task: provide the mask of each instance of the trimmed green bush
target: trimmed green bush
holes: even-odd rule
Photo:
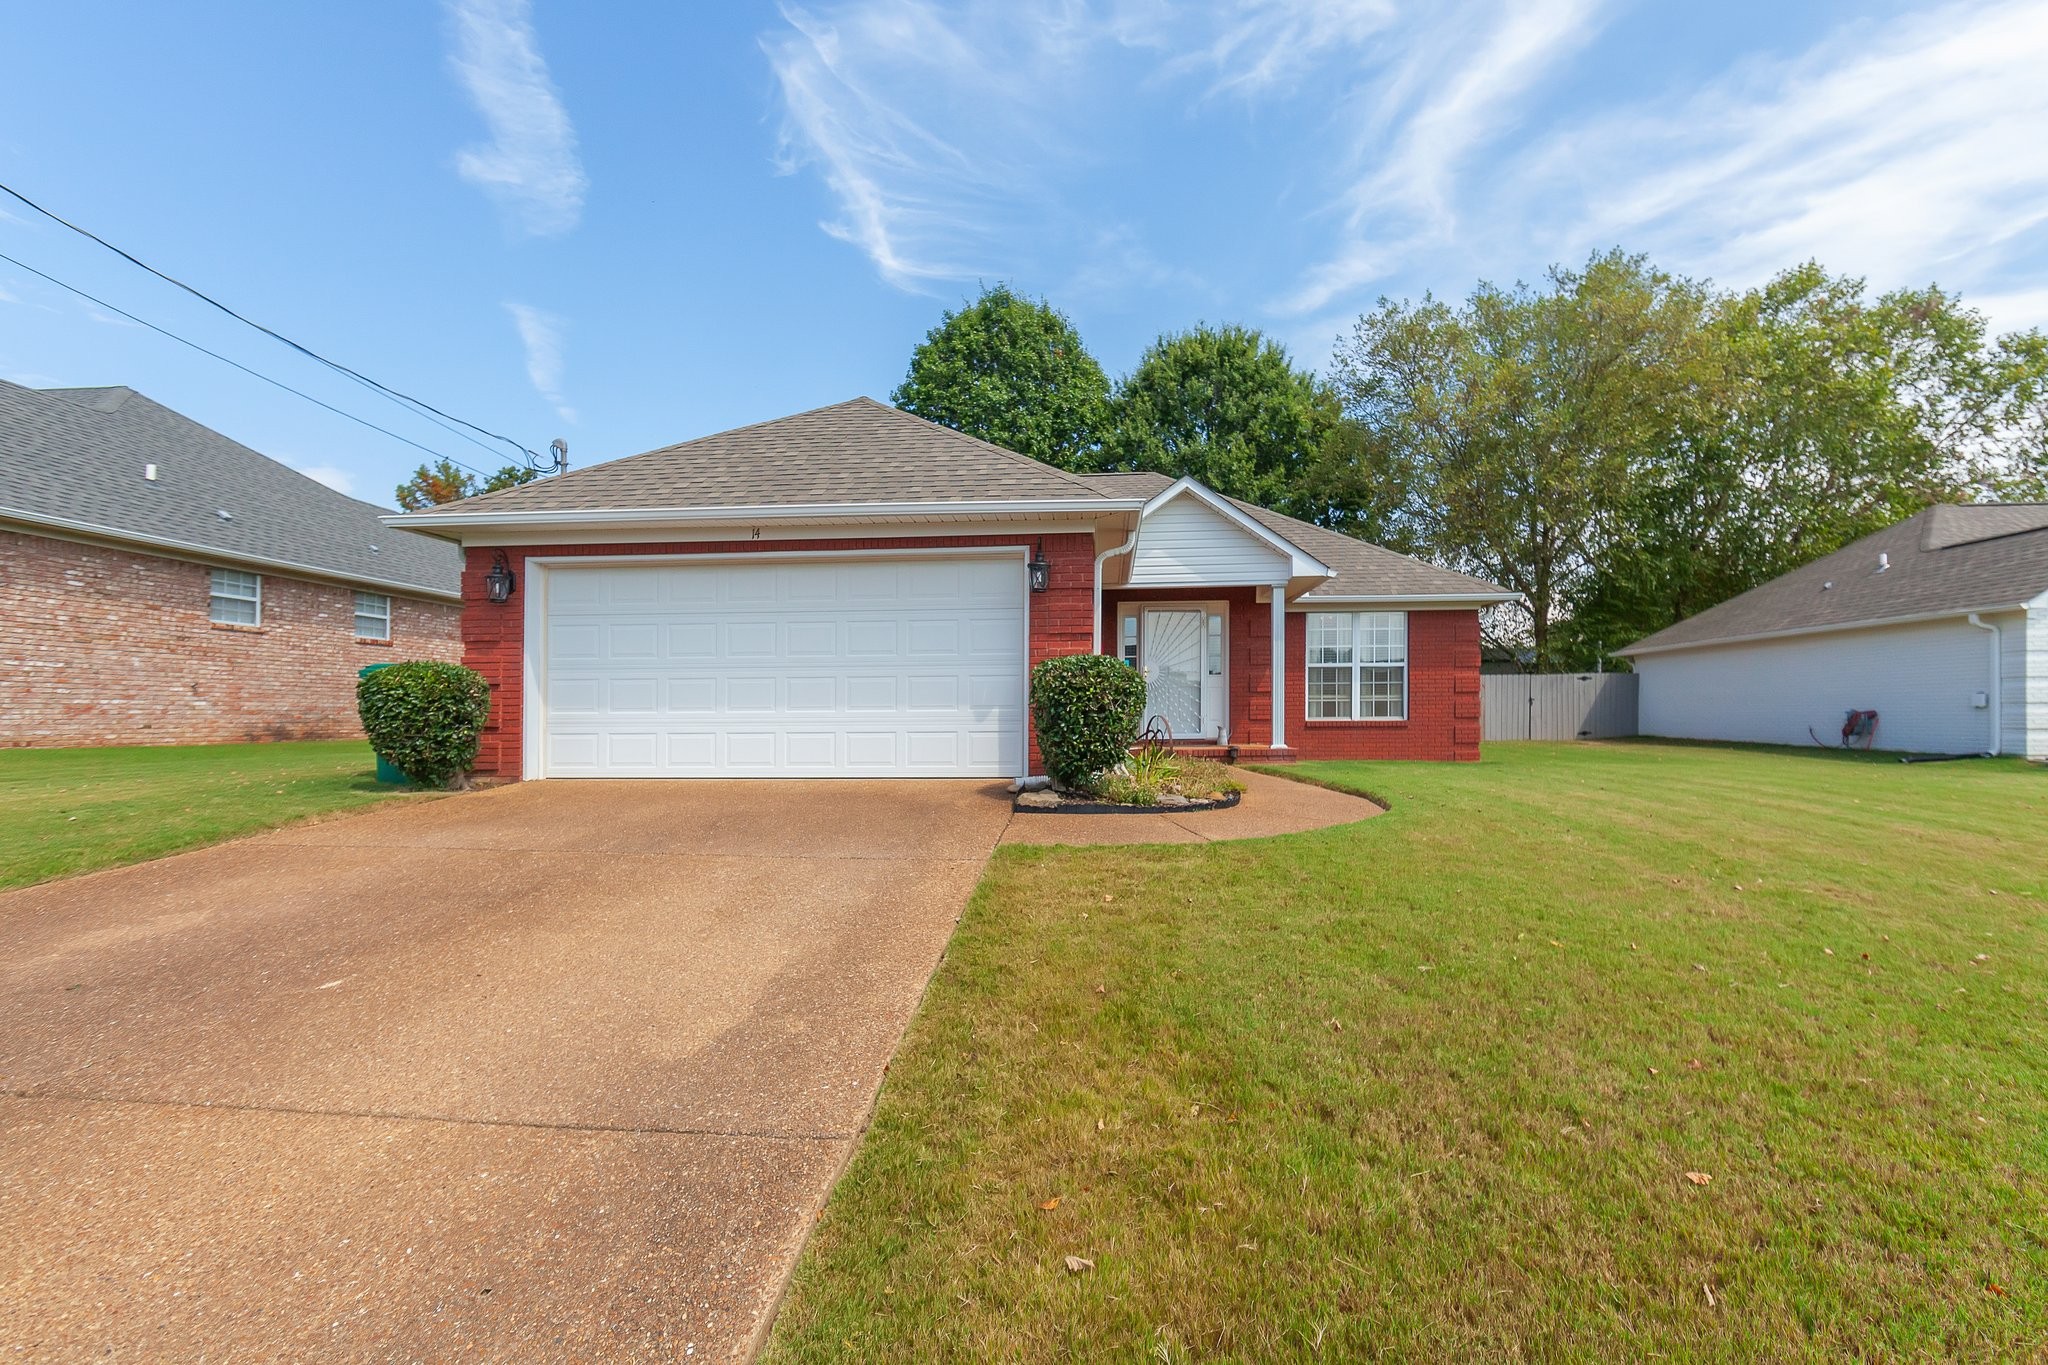
[[[1062,785],[1076,787],[1123,760],[1140,731],[1147,689],[1140,673],[1119,659],[1105,655],[1079,654],[1048,659],[1031,670],[1031,705],[1039,744],[1051,776]]]
[[[361,723],[375,752],[419,787],[443,787],[473,766],[490,704],[489,686],[479,674],[458,664],[430,661],[410,661],[381,668],[360,678],[356,689]]]

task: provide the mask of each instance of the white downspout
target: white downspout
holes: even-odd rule
[[[1140,517],[1140,523],[1134,526],[1125,542],[1101,552],[1095,558],[1093,609],[1093,631],[1091,652],[1101,652],[1103,576],[1103,568],[1107,559],[1130,552],[1135,546],[1142,522]]]
[[[1990,632],[1991,686],[1987,694],[1991,725],[1990,756],[1997,757],[2002,753],[2002,635],[1997,625],[1983,621],[1978,613],[1973,612],[1968,615],[1968,624]]]

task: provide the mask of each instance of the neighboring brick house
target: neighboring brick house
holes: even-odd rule
[[[343,737],[360,734],[353,695],[359,668],[406,659],[460,660],[460,553],[445,543],[383,525],[384,509],[346,496],[123,387],[34,390],[0,381],[0,747],[51,747]]]
[[[1477,759],[1480,740],[1480,609],[1516,598],[1496,586],[1158,474],[1072,474],[862,398],[390,520],[464,545],[464,659],[491,681],[493,701],[478,768],[504,776],[1011,776],[1043,770],[1026,704],[1029,667],[1052,656],[1096,651],[1121,656],[1146,675],[1149,714],[1182,743],[1247,759],[1342,758]]]

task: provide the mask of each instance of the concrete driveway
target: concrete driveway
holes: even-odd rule
[[[493,1360],[724,1359],[746,1351],[765,1321],[801,1240],[865,1121],[888,1059],[1010,810],[1000,786],[982,783],[555,783],[401,805],[0,897],[0,1358]]]

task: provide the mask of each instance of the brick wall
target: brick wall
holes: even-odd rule
[[[1290,610],[1286,622],[1286,735],[1296,757],[1307,759],[1407,759],[1472,761],[1479,757],[1479,630],[1476,610],[1409,612],[1409,717],[1404,721],[1306,721],[1306,615]],[[1271,604],[1256,602],[1256,589],[1115,589],[1104,594],[1102,651],[1117,652],[1117,607],[1126,602],[1220,600],[1228,604],[1229,708],[1231,742],[1262,747],[1271,739]]]
[[[214,627],[209,619],[210,565],[0,529],[0,746],[54,747],[123,744],[172,744],[345,737],[360,734],[353,697],[357,670],[366,664],[420,658],[460,658],[456,604],[392,596],[392,642],[366,642],[355,639],[353,588],[265,573],[260,628]]]
[[[620,556],[857,551],[965,547],[1038,547],[1042,538],[1001,535],[777,541],[736,541],[506,547],[502,552],[520,581],[511,601],[494,605],[487,600],[484,579],[500,550],[479,547],[469,549],[463,579],[462,636],[465,662],[485,676],[492,686],[492,710],[479,751],[477,771],[518,777],[522,763],[524,619],[527,557]],[[1093,610],[1093,536],[1085,533],[1046,534],[1041,541],[1052,573],[1049,591],[1029,597],[1029,660],[1034,665],[1046,658],[1088,650]],[[1030,770],[1043,771],[1042,760],[1027,716]]]

